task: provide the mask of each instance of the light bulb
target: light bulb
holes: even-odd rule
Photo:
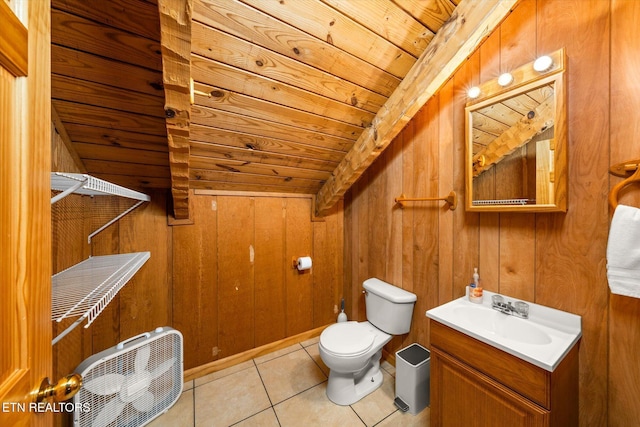
[[[503,87],[508,85],[513,82],[513,76],[509,73],[502,73],[498,78],[498,84]]]
[[[551,57],[546,55],[540,57],[536,59],[533,65],[534,70],[538,72],[544,72],[549,70],[553,65],[553,61]]]
[[[475,86],[469,89],[467,93],[468,93],[468,97],[473,99],[478,98],[481,93],[481,91],[479,87]]]

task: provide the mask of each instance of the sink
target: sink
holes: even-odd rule
[[[516,317],[504,314],[490,308],[482,306],[461,306],[454,309],[455,315],[460,317],[461,321],[481,328],[492,334],[503,337],[507,339],[526,344],[535,345],[543,345],[550,344],[552,340],[549,334],[526,320]]]
[[[471,303],[466,296],[437,307],[426,312],[427,317],[533,364],[549,371],[553,371],[564,357],[579,340],[581,336],[581,317],[577,315],[541,305],[529,302],[529,319],[524,319],[499,312],[491,308],[491,298],[495,293],[485,290],[482,304]],[[515,302],[516,299],[503,295],[507,301]]]

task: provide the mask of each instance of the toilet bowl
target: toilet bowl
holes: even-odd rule
[[[382,374],[379,369],[383,346],[391,340],[392,336],[379,330],[368,322],[359,322],[351,321],[332,325],[322,332],[319,345],[319,350],[321,358],[330,371],[327,393],[330,400],[339,405],[351,405],[382,385]]]
[[[409,331],[416,295],[374,278],[364,282],[367,315],[368,321],[361,322],[351,321],[330,325],[321,334],[319,342],[319,350],[321,358],[330,371],[326,394],[332,402],[341,405],[349,405],[355,403],[381,386],[384,379],[380,370],[380,361],[384,345],[390,341],[393,335],[405,333]]]

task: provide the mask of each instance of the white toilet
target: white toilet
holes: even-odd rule
[[[341,405],[353,404],[372,392],[382,385],[383,377],[380,371],[380,362],[383,346],[395,335],[405,334],[409,332],[416,295],[375,278],[371,278],[363,282],[365,296],[367,321],[363,322],[352,321],[334,324],[326,328],[321,334],[319,344],[320,357],[330,370],[327,388],[327,395],[332,402]]]

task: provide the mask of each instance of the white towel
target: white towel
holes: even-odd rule
[[[607,276],[611,293],[640,298],[640,209],[623,205],[617,205],[611,223],[607,248]]]

